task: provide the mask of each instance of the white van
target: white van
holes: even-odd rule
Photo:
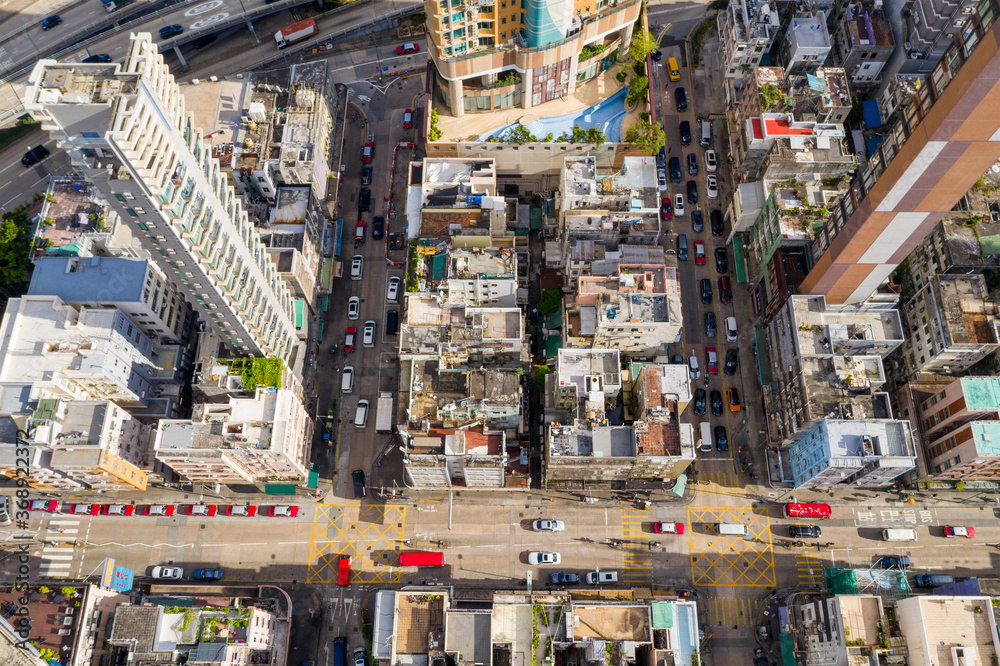
[[[702,129],[700,143],[702,147],[708,147],[711,143],[711,122],[705,119],[702,123]]]
[[[884,541],[917,541],[917,534],[915,530],[911,528],[896,528],[892,529],[884,529],[882,535]]]
[[[363,428],[367,425],[367,419],[369,411],[369,400],[363,399],[358,402],[356,411],[355,422],[356,427]]]
[[[351,393],[353,389],[353,384],[354,368],[351,366],[346,366],[343,371],[342,378],[342,393]]]
[[[730,316],[726,320],[726,329],[727,341],[732,342],[737,340],[738,334],[737,323],[735,317]]]
[[[711,452],[713,448],[711,428],[709,421],[703,421],[700,425],[700,451],[704,453]]]
[[[618,577],[617,572],[611,571],[593,571],[595,572],[590,572],[586,575],[586,579],[589,584],[603,584],[618,583]]]
[[[716,530],[719,535],[732,536],[746,537],[748,533],[746,525],[739,523],[732,524],[720,523],[716,525]]]

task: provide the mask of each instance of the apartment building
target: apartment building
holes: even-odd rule
[[[764,54],[769,51],[779,32],[780,22],[777,4],[766,0],[739,0],[735,2],[730,2],[719,16],[719,32],[722,43],[722,71],[726,79],[745,78],[745,73],[759,65]]]
[[[514,107],[532,108],[572,93],[578,84],[588,80],[614,62],[614,53],[626,53],[639,17],[641,4],[638,0],[610,0],[562,2],[555,0],[536,0],[524,5],[508,0],[441,0],[425,3],[428,49],[435,71],[433,83],[435,98],[456,117],[469,113],[481,113]]]
[[[818,259],[799,289],[802,293],[825,294],[831,303],[857,303],[866,300],[977,181],[1000,157],[1000,146],[993,139],[1000,126],[1000,119],[994,112],[994,85],[984,81],[979,74],[994,67],[1000,56],[993,6],[984,11],[971,13],[968,26],[952,35],[950,51],[941,60],[907,60],[894,80],[900,93],[880,135],[885,139],[873,149],[865,168],[817,235],[812,252]]]
[[[830,306],[822,297],[792,296],[767,325],[766,348],[758,335],[757,349],[764,393],[768,436],[772,445],[791,443],[797,435],[812,431],[818,422],[828,419],[861,421],[892,418],[888,395],[880,391],[887,381],[882,359],[903,343],[899,312],[888,307]],[[784,475],[788,479],[792,472],[785,470]]]
[[[836,3],[830,21],[835,27],[834,36],[839,64],[845,71],[851,86],[860,89],[877,87],[882,81],[881,73],[893,52],[894,42],[890,26],[884,15],[881,3],[851,2],[840,1]]]
[[[782,60],[785,64],[785,76],[812,74],[817,69],[823,67],[832,48],[832,40],[827,28],[826,12],[820,11],[796,11],[791,18],[789,26],[782,39],[781,46]]]
[[[493,159],[438,158],[425,158],[422,164],[410,164],[410,182],[420,184],[411,186],[407,199],[408,232],[410,237],[422,237],[425,246],[448,245],[455,247],[514,247],[514,231],[508,229],[508,220],[517,219],[515,202],[508,203],[498,192],[496,167]],[[428,287],[418,281],[418,288],[424,292]]]
[[[996,303],[987,300],[986,282],[983,275],[935,275],[927,278],[905,302],[900,309],[907,334],[903,350],[904,367],[907,376],[913,378],[921,374],[961,375],[991,353],[1000,348],[1000,326],[996,314]]]
[[[280,359],[253,358],[225,361],[203,359],[190,419],[161,419],[154,431],[150,454],[154,471],[168,481],[181,481],[189,483],[248,483],[261,485],[270,481],[305,481],[309,473],[313,422],[304,408],[301,386]],[[205,384],[210,394],[199,397],[201,384]],[[250,383],[261,377],[267,378],[267,385]]]
[[[913,420],[921,433],[925,466],[921,468],[921,478],[962,479],[992,478],[1000,469],[1000,451],[990,439],[1000,431],[1000,380],[993,377],[964,377],[936,387],[921,385],[911,391],[914,401]]]
[[[953,42],[957,33],[966,31],[982,24],[985,15],[995,9],[989,3],[975,2],[971,0],[961,0],[957,2],[944,2],[940,0],[915,0],[906,4],[902,12],[904,49],[910,59],[936,61],[940,60]]]
[[[505,431],[491,429],[481,422],[471,421],[459,427],[446,428],[432,426],[423,430],[414,430],[407,444],[404,464],[411,487],[424,490],[459,489],[517,490],[526,491],[530,488],[526,461],[522,461],[517,439],[508,442]]]
[[[910,663],[917,664],[949,663],[956,664],[989,664],[1000,656],[1000,640],[995,629],[996,619],[991,596],[956,596],[955,595],[916,595],[896,601],[896,620],[899,632],[906,642]]]
[[[531,651],[540,633],[547,632],[549,647],[554,662],[582,659],[591,662],[607,660],[609,655],[634,655],[637,661],[671,664],[692,664],[701,662],[699,636],[699,610],[696,602],[667,597],[624,599],[589,598],[577,602],[567,590],[536,591],[528,594],[511,590],[471,590],[467,593],[427,586],[413,586],[402,590],[378,590],[375,595],[372,658],[382,663],[430,663],[439,655],[451,654],[458,664],[516,663]],[[550,622],[548,612],[534,610],[544,606],[558,617],[575,618],[574,622]],[[470,608],[469,598],[476,598],[475,608]]]
[[[896,660],[906,660],[907,650],[906,639],[886,632],[891,623],[882,598],[872,593],[825,595],[792,595],[787,606],[790,633],[796,652],[804,663],[848,665],[855,663],[865,663],[872,657],[890,664]],[[899,572],[884,572],[888,577]]]
[[[57,296],[65,303],[75,308],[113,308],[126,313],[132,323],[155,343],[167,345],[182,344],[187,338],[193,325],[193,313],[182,292],[159,268],[152,259],[119,257],[72,257],[51,256],[37,258],[28,292],[28,296]]]
[[[581,276],[577,282],[577,293],[572,304],[566,307],[566,325],[564,335],[566,346],[574,348],[613,348],[633,358],[650,358],[678,338],[683,322],[681,310],[680,291],[677,270],[663,265],[640,265],[618,264],[614,273],[605,275]]]
[[[805,173],[808,180],[819,181],[826,179],[835,179],[854,172],[857,167],[857,159],[844,143],[845,131],[841,125],[797,120],[789,113],[764,113],[761,117],[750,119],[743,130],[746,141],[746,150],[741,163],[742,173],[758,175],[768,180],[792,180]]]
[[[447,303],[477,307],[499,307],[508,308],[517,306],[518,270],[517,254],[513,249],[486,247],[482,248],[443,248],[433,254],[419,254],[423,262],[431,264],[419,267],[429,278],[430,284],[443,293]]]
[[[561,349],[558,353],[555,372],[546,377],[545,402],[545,453],[543,457],[543,476],[549,484],[566,485],[578,488],[589,484],[595,488],[618,480],[639,485],[650,479],[666,480],[678,477],[694,459],[694,436],[691,424],[681,424],[678,417],[680,406],[690,400],[689,379],[683,366],[655,366],[637,379],[636,386],[630,387],[634,424],[626,426],[617,414],[616,403],[624,385],[618,350],[596,348],[587,350]]]
[[[71,156],[75,168],[92,181],[164,274],[182,290],[201,318],[209,323],[234,353],[279,356],[295,368],[301,363],[294,313],[294,299],[243,208],[243,204],[209,150],[203,134],[186,111],[184,97],[148,32],[131,37],[123,63],[81,64],[42,60],[35,65],[25,97],[26,108]]]

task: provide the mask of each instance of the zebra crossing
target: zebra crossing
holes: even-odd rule
[[[72,567],[76,556],[74,547],[80,536],[80,520],[51,519],[39,533],[38,540],[51,544],[43,547],[40,554],[39,575],[44,577],[57,578],[68,578],[73,577]]]

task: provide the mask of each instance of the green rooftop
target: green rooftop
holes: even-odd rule
[[[967,409],[971,411],[987,411],[1000,410],[1000,377],[967,377],[960,379]]]
[[[1000,456],[1000,421],[990,421],[976,421],[971,423],[970,426],[977,449],[977,454],[983,456]]]

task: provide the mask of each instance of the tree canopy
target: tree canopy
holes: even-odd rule
[[[30,259],[29,255],[32,238],[30,221],[27,216],[25,207],[21,206],[11,211],[2,214],[0,226],[0,287],[6,289],[13,285],[23,281],[26,273],[30,266]]]
[[[625,134],[625,141],[637,145],[643,153],[653,155],[657,153],[665,144],[665,135],[662,128],[657,124],[652,122],[647,118],[640,117],[640,119],[627,130]]]

